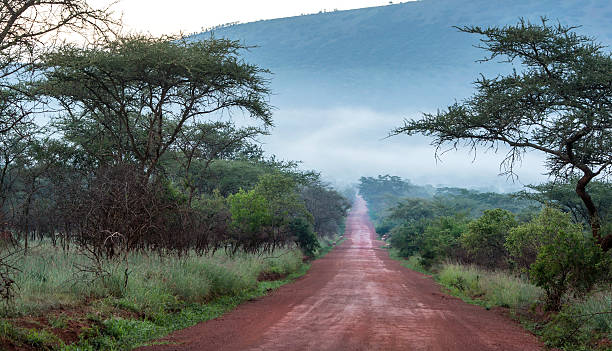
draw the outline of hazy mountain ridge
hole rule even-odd
[[[612,45],[612,2],[601,0],[486,1],[482,0],[423,0],[392,5],[261,21],[230,26],[192,36],[196,40],[213,36],[230,38],[257,47],[245,52],[245,60],[271,70],[272,103],[276,108],[274,118],[276,126],[271,136],[262,139],[265,150],[283,159],[296,159],[304,161],[303,167],[317,169],[331,179],[341,182],[354,182],[359,175],[372,176],[383,173],[396,174],[422,184],[438,184],[448,186],[471,187],[510,191],[519,190],[523,184],[538,183],[546,180],[543,154],[536,152],[526,154],[522,167],[515,169],[520,177],[516,183],[498,175],[504,149],[497,154],[479,152],[477,157],[464,150],[446,153],[441,160],[436,160],[428,138],[419,136],[385,138],[390,130],[400,125],[405,118],[419,118],[422,112],[432,112],[471,95],[473,91],[472,83],[481,73],[491,76],[510,71],[513,67],[496,62],[475,63],[486,55],[484,51],[473,47],[478,41],[479,37],[460,32],[452,26],[468,25],[491,26],[514,24],[522,17],[532,21],[539,21],[541,16],[547,16],[552,23],[560,22],[566,25],[583,25],[576,31],[595,37],[604,44]]]
[[[193,38],[205,38],[211,35],[239,40],[247,45],[258,46],[245,54],[247,60],[273,71],[273,87],[280,104],[303,105],[302,100],[318,99],[324,104],[338,105],[353,103],[395,109],[416,102],[420,108],[448,100],[448,96],[466,96],[469,92],[470,84],[480,71],[489,74],[508,69],[497,64],[479,64],[474,62],[486,53],[472,46],[477,43],[477,37],[460,32],[451,26],[475,25],[488,26],[514,23],[521,17],[537,22],[541,16],[569,25],[582,25],[578,32],[597,37],[604,44],[612,44],[612,29],[609,22],[612,17],[612,2],[600,0],[531,1],[525,0],[512,1],[424,0],[378,7],[332,12],[239,24],[196,35]],[[422,93],[423,88],[430,89],[435,98]]]

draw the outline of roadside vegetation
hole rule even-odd
[[[0,346],[18,349],[78,350],[124,350],[145,344],[170,333],[222,315],[243,302],[260,297],[306,273],[310,266],[299,249],[279,249],[267,255],[240,253],[231,256],[222,251],[209,255],[188,254],[182,257],[131,253],[128,267],[122,262],[108,262],[109,275],[93,281],[79,279],[82,273],[78,269],[87,263],[87,258],[76,252],[65,252],[45,243],[38,243],[18,267],[22,273],[17,276],[18,293],[10,305],[3,305],[3,318],[0,322]],[[315,257],[321,257],[331,250],[339,236],[320,238],[320,247]],[[123,273],[127,267],[131,271],[128,286],[123,285]]]
[[[523,192],[510,195],[491,195],[465,191],[458,197],[438,192],[428,198],[405,194],[413,197],[372,207],[384,210],[375,214],[381,233],[388,233],[391,245],[411,264],[434,272],[439,282],[455,295],[489,307],[498,306],[511,308],[517,316],[528,316],[530,328],[541,336],[548,346],[567,350],[610,349],[612,345],[612,223],[612,185],[608,182],[612,171],[612,104],[612,55],[606,47],[593,39],[576,33],[576,27],[552,24],[544,17],[538,24],[521,19],[517,24],[500,27],[465,26],[456,28],[461,32],[478,35],[479,47],[487,52],[483,61],[500,60],[514,65],[512,73],[488,78],[483,75],[474,82],[475,92],[473,96],[432,114],[426,113],[419,119],[408,120],[391,134],[421,134],[431,137],[436,150],[440,152],[460,146],[498,151],[502,145],[507,154],[499,168],[508,176],[514,176],[513,169],[526,152],[541,152],[547,157],[546,166],[551,183],[527,186]],[[361,192],[367,200],[376,203],[381,197],[381,190],[373,191],[368,181],[361,180]],[[375,181],[390,194],[398,186],[381,177]],[[506,199],[494,204],[493,198]]]
[[[542,193],[490,194],[464,189],[455,189],[450,196],[448,189],[439,189],[424,197],[413,197],[396,191],[398,183],[404,182],[410,187],[420,187],[397,178],[387,184],[392,177],[362,178],[360,192],[368,202],[382,201],[395,202],[395,206],[386,208],[378,202],[381,210],[373,215],[377,232],[390,246],[389,253],[392,258],[397,259],[406,267],[433,277],[448,293],[488,309],[503,309],[535,333],[549,346],[569,350],[608,350],[612,339],[612,258],[594,243],[591,236],[583,230],[587,224],[574,221],[569,211],[562,211],[564,198],[558,198],[554,205],[550,202],[536,203],[533,197],[543,197]],[[597,182],[595,186],[609,188],[609,192],[598,192],[594,199],[600,204],[608,204],[612,193],[612,185]],[[599,213],[610,213],[610,207],[602,206]],[[576,199],[568,195],[569,204],[575,203]],[[506,209],[494,207],[507,205]]]
[[[263,151],[257,137],[269,134],[273,124],[268,71],[243,61],[241,54],[247,48],[238,42],[215,38],[195,42],[182,37],[157,37],[121,34],[121,25],[107,8],[93,8],[84,0],[42,1],[8,1],[0,5],[0,230],[0,347],[23,349],[125,350],[204,320],[214,318],[249,299],[256,298],[306,272],[310,260],[327,252],[341,230],[350,204],[346,198],[323,181],[317,172],[300,170],[297,162],[279,160]],[[64,42],[66,32],[72,38],[83,37],[86,44]]]

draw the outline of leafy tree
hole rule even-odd
[[[409,257],[419,252],[422,247],[423,234],[428,224],[427,219],[415,220],[417,221],[405,222],[394,227],[390,232],[391,236],[390,241],[391,245],[398,250],[400,255],[404,257]]]
[[[461,260],[465,259],[464,250],[462,250],[460,239],[462,235],[467,229],[469,221],[465,215],[461,214],[457,214],[454,216],[440,216],[430,221],[423,233],[419,249],[423,265],[428,267],[444,258],[449,258],[455,260]]]
[[[574,220],[588,224],[590,220],[588,211],[581,199],[573,190],[574,184],[579,180],[575,178],[569,178],[571,179],[559,181],[552,181],[537,185],[528,185],[529,191],[523,191],[519,193],[519,197],[535,200],[545,205],[550,205],[558,207],[564,211],[571,213]],[[594,180],[589,183],[587,188],[598,211],[602,224],[604,224],[612,218],[612,184],[607,182]]]
[[[432,218],[438,214],[439,208],[437,208],[437,204],[429,200],[416,198],[407,198],[402,200],[395,206],[390,209],[388,217],[391,219],[395,219],[405,221],[413,221]]]
[[[581,231],[581,226],[575,223],[564,213],[551,207],[547,207],[542,210],[538,216],[531,221],[520,225],[511,229],[506,239],[505,246],[514,262],[519,268],[528,269],[534,262],[541,248],[545,245],[553,245],[558,236],[557,233],[562,230]]]
[[[490,267],[497,267],[504,264],[507,257],[507,252],[504,246],[507,237],[510,230],[517,225],[514,215],[510,211],[499,209],[486,210],[482,216],[468,224],[467,229],[462,235],[460,239],[463,246],[476,260],[480,264]]]
[[[301,194],[307,210],[313,215],[315,233],[319,236],[331,236],[338,234],[342,220],[346,217],[350,204],[342,195],[335,190],[319,182],[317,182],[303,187]]]
[[[255,252],[260,251],[269,252],[280,246],[296,241],[296,238],[292,232],[292,223],[296,226],[293,229],[303,230],[304,228],[295,222],[299,217],[312,224],[312,215],[307,211],[303,202],[298,193],[295,180],[287,175],[277,173],[263,175],[258,183],[252,190],[246,191],[242,190],[228,197],[229,207],[231,215],[231,224],[233,231],[232,247],[234,253],[239,249],[249,252]]]
[[[19,160],[23,158],[25,154],[35,129],[33,125],[24,123],[4,133],[0,133],[0,229],[4,229],[4,222],[1,217],[7,217],[6,208],[10,195],[14,192],[15,182],[19,179],[18,174],[19,168],[18,166]]]
[[[320,244],[318,240],[317,236],[313,230],[312,225],[305,218],[300,217],[291,221],[289,229],[295,237],[295,241],[298,245],[302,251],[305,256],[312,258],[320,247]]]
[[[463,143],[474,148],[481,146],[495,149],[502,143],[511,148],[502,165],[511,175],[513,167],[527,150],[540,150],[548,156],[547,164],[550,175],[566,179],[575,174],[581,175],[576,184],[575,191],[584,203],[589,215],[593,237],[604,250],[612,248],[612,234],[602,235],[598,210],[586,189],[589,182],[597,177],[605,177],[612,172],[612,57],[603,47],[590,38],[576,34],[573,27],[551,26],[543,18],[541,24],[533,24],[522,20],[516,25],[501,27],[482,28],[477,26],[458,28],[463,32],[483,35],[480,47],[490,52],[485,61],[505,56],[508,62],[518,61],[525,69],[520,72],[514,71],[510,74],[490,79],[481,76],[475,83],[477,91],[474,96],[435,114],[425,114],[421,120],[407,120],[403,126],[396,129],[391,133],[412,135],[419,133],[434,137],[433,144],[439,148],[445,145],[456,147]]]
[[[236,250],[241,245],[254,250],[258,247],[258,237],[263,235],[264,228],[270,226],[272,222],[272,215],[266,199],[262,194],[255,192],[255,190],[245,191],[241,189],[238,193],[229,196],[228,199],[231,216],[231,225],[236,233],[233,239]]]
[[[139,166],[144,180],[148,180],[158,167],[163,155],[174,147],[185,126],[206,122],[206,117],[220,117],[219,113],[238,110],[268,126],[272,124],[270,108],[267,102],[267,81],[261,76],[268,71],[243,62],[237,54],[245,47],[233,41],[212,39],[194,42],[137,36],[117,39],[98,47],[83,49],[67,45],[54,53],[47,55],[39,68],[45,72],[45,79],[35,86],[37,93],[54,98],[63,108],[60,126],[66,137],[98,160],[99,164],[119,164],[125,162],[136,162]]]
[[[236,128],[231,122],[206,122],[187,125],[182,128],[177,139],[176,146],[175,159],[179,162],[184,173],[183,180],[188,192],[188,203],[190,205],[196,193],[197,188],[197,183],[202,183],[203,179],[208,176],[207,172],[210,164],[216,160],[230,158],[236,153],[241,151],[244,147],[248,145],[248,140],[254,138],[259,135],[267,134],[267,130],[254,127]]]
[[[407,257],[417,253],[423,249],[423,233],[430,222],[437,214],[438,209],[435,203],[430,200],[414,198],[407,198],[402,200],[395,206],[387,210],[388,214],[380,224],[390,226],[394,226],[389,232],[391,236],[390,244],[399,250],[400,255]]]

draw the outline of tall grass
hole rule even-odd
[[[584,332],[589,334],[600,333],[606,334],[608,339],[612,341],[612,290],[604,290],[589,296],[584,301],[577,301],[573,306],[577,312],[584,320]]]
[[[102,279],[89,275],[83,275],[79,267],[87,267],[90,263],[87,258],[75,251],[64,252],[47,244],[42,244],[16,259],[15,264],[20,271],[16,276],[17,292],[15,300],[10,305],[2,307],[4,314],[15,315],[31,314],[62,306],[78,305],[91,298],[112,297],[140,312],[152,312],[176,302],[205,302],[220,296],[237,294],[242,291],[257,287],[257,277],[263,272],[275,273],[281,276],[297,271],[302,265],[302,254],[297,250],[277,250],[268,257],[249,254],[238,254],[230,257],[224,251],[219,251],[212,255],[203,256],[191,255],[180,257],[140,253],[129,254],[127,262],[107,262],[106,267],[110,274]],[[127,267],[128,274],[128,284],[124,288],[124,273]]]
[[[444,286],[449,289],[452,294],[460,296],[479,304],[489,307],[498,306],[513,308],[525,308],[537,301],[543,292],[541,289],[531,284],[524,279],[514,276],[502,271],[497,272],[484,270],[475,266],[467,266],[450,263],[445,263],[440,267],[440,271],[437,275],[438,281]]]

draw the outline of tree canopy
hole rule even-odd
[[[513,168],[527,150],[538,150],[546,153],[549,175],[566,179],[573,175],[580,175],[575,189],[587,208],[594,238],[606,250],[612,248],[612,235],[602,235],[598,210],[586,189],[587,184],[596,177],[603,178],[610,176],[612,160],[612,55],[591,38],[577,34],[574,27],[549,24],[545,18],[541,23],[535,24],[522,20],[516,25],[485,28],[476,26],[457,28],[463,32],[482,35],[480,48],[490,52],[484,61],[502,58],[509,63],[518,63],[523,70],[491,78],[481,77],[475,82],[476,92],[473,96],[434,114],[425,113],[421,119],[406,120],[403,126],[394,130],[391,134],[422,134],[433,137],[433,144],[439,150],[447,146],[454,148],[463,145],[496,149],[505,143],[510,148],[502,165],[507,173],[512,174]]]
[[[64,33],[78,34],[88,37],[99,35],[108,37],[116,31],[119,21],[112,18],[112,12],[107,8],[97,8],[89,5],[86,0],[5,0],[0,7],[0,134],[6,133],[16,127],[21,122],[33,116],[37,106],[29,96],[22,83],[30,81],[34,76],[31,66],[42,54],[63,41],[58,35]]]
[[[267,100],[268,92],[267,81],[262,75],[267,71],[241,61],[237,55],[243,46],[234,41],[213,39],[201,42],[171,41],[166,38],[152,38],[141,35],[119,39],[94,48],[64,47],[57,52],[46,56],[40,67],[45,73],[45,79],[37,85],[37,93],[54,98],[66,112],[59,124],[68,137],[103,164],[137,161],[145,176],[150,176],[158,165],[161,158],[186,132],[187,127],[203,129],[197,125],[210,122],[207,118],[218,118],[221,112],[231,113],[235,109],[244,111],[248,116],[261,121],[265,127],[272,125],[271,112]]]

